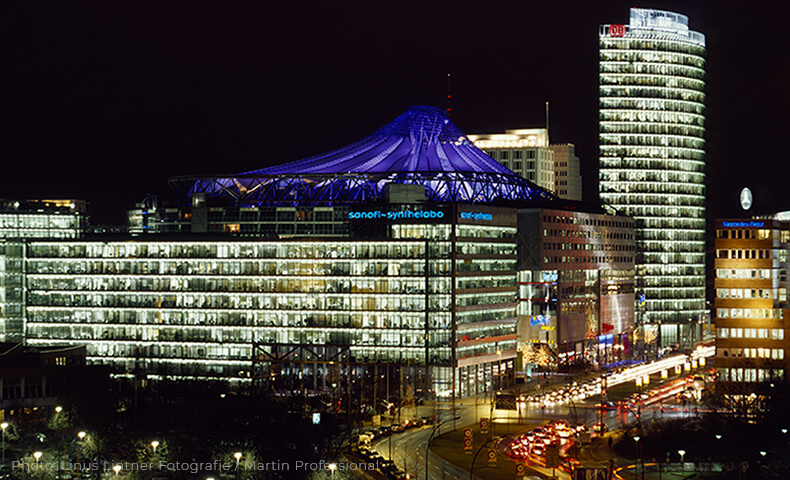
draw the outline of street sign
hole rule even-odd
[[[516,465],[516,476],[518,477],[525,476],[526,474],[526,469],[524,464],[518,463]]]
[[[472,438],[465,438],[463,443],[465,452],[470,454],[473,448],[473,442]]]
[[[472,438],[472,429],[470,428],[465,428],[464,431],[464,438]]]
[[[487,455],[489,466],[496,465],[497,457],[497,453],[495,449],[489,449]]]
[[[486,434],[488,433],[489,425],[489,419],[487,418],[481,418],[480,421],[480,428],[481,434]]]

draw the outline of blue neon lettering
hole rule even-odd
[[[760,228],[764,226],[764,222],[748,221],[738,221],[734,222],[726,221],[722,221],[722,226],[726,228],[740,228],[749,227]]]

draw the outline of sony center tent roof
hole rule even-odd
[[[194,194],[205,193],[210,198],[226,197],[239,206],[336,205],[374,202],[381,198],[387,184],[416,184],[424,187],[427,202],[448,202],[490,203],[498,201],[554,201],[556,196],[506,168],[475,147],[462,131],[439,108],[415,106],[369,136],[338,150],[285,164],[239,174],[205,177],[177,177],[169,180],[182,204],[189,204]]]

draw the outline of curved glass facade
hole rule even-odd
[[[644,300],[638,307],[643,323],[684,324],[701,319],[705,309],[705,139],[705,39],[703,35],[689,30],[687,17],[670,12],[632,8],[630,25],[602,25],[599,34],[599,184],[601,200],[621,213],[636,218],[636,280],[637,298],[644,294]],[[689,338],[689,328],[663,327],[662,344],[682,343]]]

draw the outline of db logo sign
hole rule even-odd
[[[464,449],[467,450],[471,450],[473,447],[473,442],[471,438],[468,438],[464,439]]]
[[[497,459],[497,455],[496,450],[491,449],[487,451],[487,456],[489,464],[492,464],[496,463]]]
[[[623,25],[610,25],[609,28],[609,35],[612,37],[623,37],[625,34],[625,26]]]
[[[516,464],[516,475],[520,475],[521,476],[525,475],[526,469],[525,471],[525,466],[522,464]]]
[[[472,430],[471,428],[468,428],[464,429],[464,437],[467,438],[471,438],[472,436]]]

